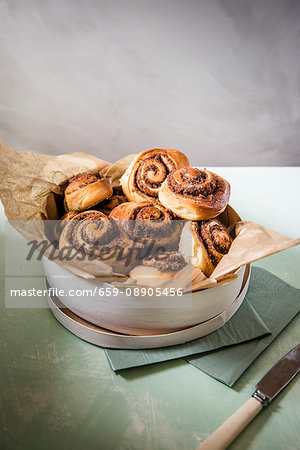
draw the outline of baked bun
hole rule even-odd
[[[197,222],[187,222],[183,229],[179,245],[179,250],[182,254],[187,262],[190,262],[193,266],[199,268],[208,278],[224,255],[227,254],[232,243],[232,239],[224,225],[217,219],[211,219]]]
[[[64,227],[60,237],[59,244],[60,250],[64,249],[71,254],[79,253],[83,258],[99,260],[113,267],[114,271],[126,275],[137,262],[132,255],[132,247],[133,243],[123,234],[121,230],[114,221],[109,220],[108,216],[96,210],[89,210],[77,214]]]
[[[150,201],[152,202],[158,198],[159,189],[169,173],[173,170],[184,167],[189,166],[189,161],[187,157],[179,151],[172,149],[154,149],[150,150],[147,150],[137,155],[133,160],[120,180],[124,193],[128,199],[128,200],[137,202],[146,201]]]
[[[113,209],[120,205],[121,204],[127,202],[127,198],[124,195],[120,194],[113,194],[111,197],[106,200],[103,201],[97,205],[95,209],[96,209],[102,212],[107,215],[109,215]]]
[[[142,242],[152,248],[160,247],[165,250],[172,250],[178,247],[182,226],[182,221],[176,220],[177,218],[172,212],[159,203],[143,202],[138,203],[134,202],[126,202],[113,209],[109,216],[113,220],[120,221],[125,233],[133,240]]]
[[[162,204],[172,210],[178,216],[184,219],[191,220],[200,220],[214,218],[224,211],[229,200],[230,194],[230,184],[225,180],[219,176],[205,169],[189,168],[184,168],[178,169],[169,174],[167,178],[162,185],[159,194],[159,199]]]
[[[173,277],[178,272],[185,267],[187,263],[184,258],[179,252],[175,251],[165,252],[156,256],[150,256],[142,260],[142,264],[136,267],[130,271],[130,277],[137,279],[137,285],[141,285],[150,286],[154,287],[159,285],[169,279]]]
[[[93,174],[86,173],[82,173],[69,180],[69,184],[65,190],[65,203],[68,211],[83,211],[110,197],[113,193],[113,189],[109,180]]]

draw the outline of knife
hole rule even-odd
[[[225,450],[229,445],[250,422],[263,408],[268,405],[297,374],[300,370],[300,343],[276,363],[264,376],[258,383],[255,391],[250,399],[245,403],[212,434],[198,449],[205,450]]]

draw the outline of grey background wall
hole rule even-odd
[[[300,165],[300,0],[20,0],[0,0],[0,22],[1,30],[0,53],[0,135],[9,144],[17,148],[55,154],[77,151],[86,151],[108,160],[115,160],[126,154],[154,147],[173,147],[184,151],[194,164],[202,166],[225,165]]]

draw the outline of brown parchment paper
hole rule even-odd
[[[120,185],[119,180],[135,155],[129,155],[112,164],[85,153],[73,153],[56,156],[16,151],[0,140],[0,197],[4,207],[5,213],[10,223],[29,241],[36,239],[47,239],[45,228],[43,223],[45,219],[57,219],[62,213],[63,192],[69,178],[82,172],[99,173],[103,176],[108,177],[116,188]],[[235,238],[228,254],[223,257],[211,276],[207,278],[200,270],[187,266],[175,275],[172,280],[162,283],[163,288],[169,286],[182,288],[186,291],[203,289],[228,282],[237,277],[235,273],[239,267],[275,253],[299,244],[300,239],[292,239],[252,222],[243,222],[234,210],[229,205],[219,219],[235,233]],[[74,260],[69,262],[63,261],[56,262],[76,275],[86,278],[105,277],[109,279],[116,277],[120,278],[120,274],[114,274],[111,267],[101,261],[87,261],[81,262]],[[135,284],[136,281],[125,277],[125,284]]]
[[[63,211],[63,191],[69,178],[82,172],[97,173],[110,168],[112,164],[85,153],[73,153],[57,156],[38,154],[31,152],[19,152],[13,149],[0,140],[0,196],[6,216],[12,226],[18,230],[29,242],[34,240],[41,241],[47,241],[48,239],[44,225],[44,220],[57,219]],[[72,261],[59,261],[59,265],[77,275],[86,278],[93,278],[99,276],[110,276],[113,272],[111,267],[100,261],[89,261],[82,263],[73,259]],[[51,250],[45,250],[45,256],[49,256]],[[55,252],[52,247],[52,255],[55,259]]]
[[[58,218],[56,205],[55,196],[62,196],[64,186],[68,179],[82,172],[97,173],[101,170],[108,169],[112,164],[85,153],[73,153],[57,156],[53,156],[28,152],[19,152],[13,149],[0,140],[0,193],[6,216],[10,220],[25,220],[56,219]]]

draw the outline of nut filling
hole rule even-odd
[[[79,189],[84,187],[90,184],[98,181],[101,177],[94,174],[84,173],[82,173],[70,179],[69,183],[65,191],[65,194],[69,194],[78,190]]]
[[[224,255],[228,253],[229,250],[232,243],[232,239],[224,225],[220,221],[216,219],[209,220],[204,220],[200,222],[194,222],[193,226],[198,236],[202,241],[206,249],[210,259],[213,265],[216,266],[220,261]]]
[[[135,182],[137,189],[144,193],[153,197],[157,197],[159,188],[170,172],[176,168],[174,162],[170,159],[168,155],[164,154],[158,154],[151,157],[145,159],[141,161],[136,171],[135,176]]]
[[[183,257],[179,252],[174,251],[172,252],[167,252],[160,254],[156,257],[150,257],[144,258],[142,262],[144,266],[157,268],[161,271],[165,272],[169,271],[174,272],[181,270],[187,264]]]
[[[168,180],[168,184],[171,190],[176,193],[189,197],[197,197],[201,196],[206,197],[216,193],[223,192],[224,188],[222,184],[218,183],[214,174],[210,172],[205,170],[201,170],[194,168],[186,168],[175,172],[175,173],[169,175]]]
[[[144,206],[137,204],[136,208],[133,208],[127,220],[123,222],[124,228],[131,238],[142,239],[144,238],[149,239],[155,239],[156,242],[167,246],[177,235],[178,239],[181,229],[181,225],[180,221],[174,220],[176,218],[173,213],[157,203],[153,205],[149,204]]]

